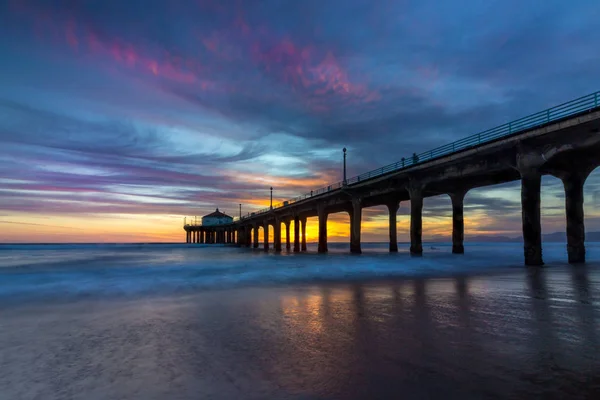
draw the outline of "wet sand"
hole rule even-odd
[[[191,294],[147,295],[132,297],[93,297],[0,305],[0,399],[354,399],[441,398],[600,398],[600,267],[581,268],[521,269],[497,275],[352,283],[329,283],[280,287],[203,291]]]

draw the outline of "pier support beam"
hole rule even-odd
[[[264,222],[263,227],[264,238],[263,247],[265,252],[268,252],[269,250],[269,224],[266,222]]]
[[[397,213],[399,208],[400,202],[398,201],[393,201],[389,203],[388,202],[387,206],[389,214],[389,252],[398,252],[397,229]]]
[[[189,243],[190,241],[190,232],[188,231],[186,231],[186,243]]]
[[[350,252],[354,254],[361,254],[361,231],[362,209],[362,202],[360,198],[352,198],[352,209],[350,213]]]
[[[252,242],[251,227],[249,224],[245,229],[246,234],[245,235],[245,246],[249,248],[252,246]]]
[[[422,255],[423,250],[422,247],[422,216],[423,202],[422,187],[413,186],[408,189],[410,198],[411,206],[410,236],[411,241],[410,252],[413,255]]]
[[[282,250],[281,235],[281,221],[277,218],[274,223],[274,250],[277,252],[281,252]]]
[[[294,220],[294,246],[293,251],[297,253],[298,252],[300,251],[300,221],[299,217],[295,217]]]
[[[524,250],[525,264],[528,266],[543,266],[542,251],[541,220],[540,207],[541,174],[538,169],[531,168],[521,172],[521,191],[522,213],[522,225],[524,245]]]
[[[301,221],[301,231],[302,229],[301,238],[301,251],[305,252],[306,250],[307,252],[306,234],[306,230],[307,218],[302,218]]]
[[[319,253],[328,253],[327,242],[327,221],[328,215],[326,212],[324,207],[320,206],[318,209],[318,221],[319,225],[318,250]]]
[[[257,224],[256,223],[253,227],[253,248],[258,248],[259,246],[259,225]]]
[[[464,254],[464,198],[467,192],[466,190],[459,190],[448,194],[452,203],[452,212],[453,210],[452,219],[453,223],[452,240],[453,245],[452,250],[452,254]]]
[[[565,194],[566,224],[567,244],[568,260],[570,264],[584,263],[586,259],[585,238],[584,209],[583,210],[584,200],[584,192],[583,190],[585,182],[591,170],[578,171],[568,174],[562,178]]]
[[[289,220],[284,221],[286,232],[286,250],[289,252],[291,248],[290,237],[290,224],[291,220],[287,219]]]

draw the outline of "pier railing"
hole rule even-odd
[[[201,217],[194,216],[192,217],[184,217],[184,227],[187,226],[202,226],[202,222]]]
[[[408,168],[421,163],[462,151],[505,137],[511,136],[515,134],[578,114],[598,108],[600,104],[600,91],[582,97],[504,124],[422,153],[403,158],[399,161],[345,180],[347,185],[352,185],[373,178]],[[272,207],[262,209],[241,217],[242,220],[313,197],[336,190],[341,189],[344,185],[344,181],[338,181],[327,186],[277,204]]]

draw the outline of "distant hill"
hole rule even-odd
[[[488,235],[477,235],[473,236],[465,236],[465,242],[490,242],[494,243],[503,242],[522,242],[522,236],[515,237]],[[543,234],[542,237],[542,242],[559,242],[566,243],[566,232],[553,232],[555,233]],[[600,242],[600,232],[586,232],[586,241],[591,242]],[[447,242],[451,242],[451,237],[437,236],[426,238],[425,241]]]

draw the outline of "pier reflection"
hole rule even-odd
[[[554,274],[550,283],[544,270],[497,278],[457,277],[449,279],[421,279],[375,283],[326,284],[284,289],[275,304],[264,300],[255,309],[251,300],[247,309],[258,314],[245,318],[230,331],[241,343],[232,347],[249,353],[252,366],[289,394],[299,394],[308,386],[322,397],[344,394],[344,398],[396,397],[400,394],[419,393],[425,396],[437,396],[441,391],[450,397],[530,395],[536,395],[539,383],[552,379],[547,389],[558,391],[576,384],[574,371],[582,371],[587,378],[597,371],[599,362],[592,358],[598,349],[594,297],[597,290],[591,283],[586,269],[573,270],[561,275]]]

